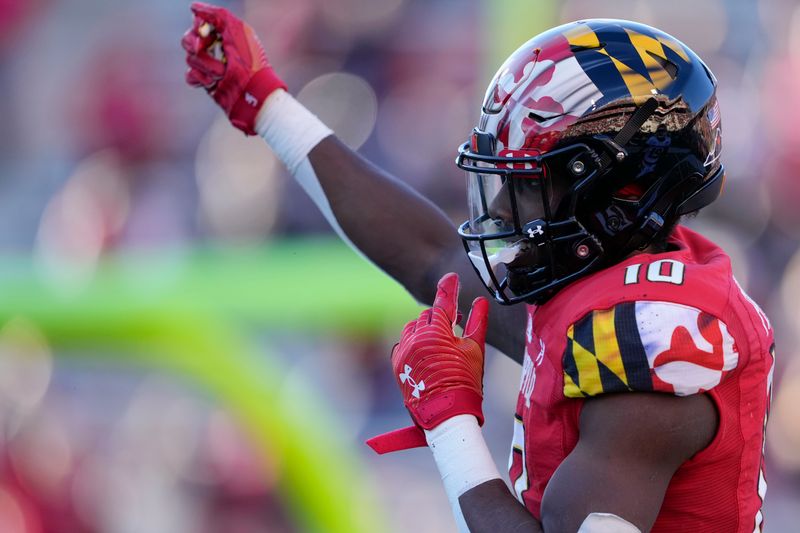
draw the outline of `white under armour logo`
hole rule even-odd
[[[537,225],[535,229],[531,228],[528,229],[528,234],[530,238],[532,238],[536,235],[544,235],[544,231],[543,230],[542,225]]]
[[[408,382],[413,388],[412,396],[416,398],[420,398],[420,391],[425,391],[425,386],[424,381],[417,382],[409,375],[412,369],[407,363],[404,367],[404,372],[399,374],[399,377],[402,383]]]
[[[245,101],[249,104],[254,107],[256,107],[258,103],[258,101],[256,97],[249,93],[245,93]]]

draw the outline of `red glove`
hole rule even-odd
[[[190,5],[195,17],[193,25],[184,35],[181,43],[187,54],[186,60],[189,67],[186,73],[186,82],[193,86],[204,87],[225,112],[234,126],[250,135],[254,135],[256,117],[265,99],[278,88],[286,89],[286,85],[275,73],[267,61],[263,48],[253,29],[226,9],[197,2]]]
[[[482,297],[475,299],[461,338],[452,332],[457,319],[458,275],[450,272],[439,281],[433,308],[422,312],[417,320],[409,322],[403,330],[400,340],[392,351],[392,365],[406,405],[415,425],[371,438],[366,443],[379,454],[415,447],[427,445],[423,429],[430,430],[446,420],[460,414],[473,414],[482,426],[482,383],[484,367],[484,347],[487,323],[488,301]]]

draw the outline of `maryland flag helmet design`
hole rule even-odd
[[[456,163],[467,171],[470,218],[458,229],[473,265],[493,295],[502,303],[542,303],[566,284],[664,238],[681,215],[698,210],[718,198],[725,176],[720,160],[721,130],[714,75],[696,54],[675,38],[650,26],[623,20],[598,19],[574,22],[550,30],[526,42],[505,61],[487,89],[479,122],[468,141],[460,147]]]

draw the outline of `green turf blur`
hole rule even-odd
[[[270,463],[279,465],[282,493],[298,524],[306,531],[345,532],[371,532],[385,530],[385,520],[351,443],[337,429],[337,416],[327,408],[326,401],[302,383],[286,383],[279,360],[248,342],[248,328],[319,333],[334,331],[372,335],[397,330],[420,309],[402,288],[338,241],[277,242],[258,249],[209,249],[165,256],[155,253],[114,257],[104,260],[90,283],[65,289],[43,280],[35,265],[24,259],[6,258],[0,271],[0,321],[22,316],[38,326],[58,353],[76,355],[84,348],[92,357],[113,356],[116,364],[142,366],[187,380],[204,389],[236,415]]]

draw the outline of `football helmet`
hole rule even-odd
[[[666,239],[680,216],[700,209],[718,198],[724,181],[724,169],[720,162],[721,132],[715,77],[701,59],[678,39],[647,25],[623,20],[595,19],[565,24],[538,35],[517,49],[498,70],[486,92],[479,124],[458,151],[456,164],[467,172],[469,219],[458,228],[473,266],[497,301],[506,304],[522,302],[541,304],[568,283]]]

